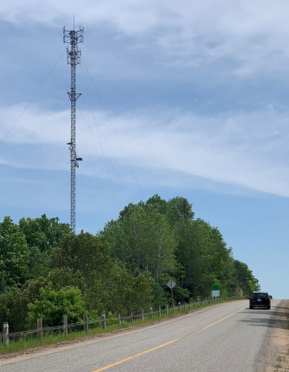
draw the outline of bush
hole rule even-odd
[[[73,323],[81,321],[83,316],[87,311],[85,304],[81,297],[81,292],[78,288],[71,286],[64,287],[58,291],[52,290],[52,285],[50,282],[48,285],[40,290],[40,299],[31,304],[28,305],[29,310],[28,317],[28,323],[30,328],[35,328],[37,319],[41,317],[43,322],[43,327],[52,326],[57,326],[63,324],[63,315],[67,314],[68,323]]]

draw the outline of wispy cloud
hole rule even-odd
[[[169,177],[173,175],[196,176],[215,182],[224,183],[289,197],[289,175],[287,162],[289,133],[287,113],[268,110],[262,112],[240,113],[224,113],[214,117],[197,116],[191,113],[171,112],[157,112],[153,110],[148,112],[123,114],[113,118],[114,131],[103,112],[93,112],[94,122],[91,117],[91,112],[83,112],[79,117],[77,147],[79,154],[85,157],[84,169],[92,176],[96,176],[94,167],[98,168],[97,177],[107,177],[105,170],[99,168],[99,161],[112,162],[120,173],[119,166],[123,167],[124,173],[128,172],[127,156],[133,168],[143,169],[148,175],[157,171],[162,171]],[[66,147],[68,128],[64,124],[69,116],[69,111],[61,113],[38,137],[33,134],[38,132],[36,123],[44,122],[45,113],[35,108],[26,113],[25,121],[18,125],[10,136],[10,143],[22,144],[25,138],[33,138],[33,146],[47,146],[43,156],[39,156],[30,163],[29,167],[55,169],[59,164],[55,159],[70,157]],[[115,168],[111,172],[111,177],[116,178]],[[5,116],[2,120],[5,124]]]
[[[29,0],[24,3],[16,0],[12,0],[0,9],[0,19],[21,27],[30,24],[58,28],[60,22],[65,22],[67,27],[72,27],[72,16],[76,14],[77,24],[83,24],[99,43],[99,32],[104,29],[111,32],[111,44],[116,44],[116,36],[123,50],[123,54],[118,54],[119,58],[118,63],[123,67],[122,59],[129,63],[130,57],[125,54],[133,48],[136,55],[149,52],[154,61],[155,65],[170,66],[189,69],[199,73],[204,70],[211,75],[226,76],[232,76],[242,79],[270,72],[278,74],[288,71],[288,64],[289,50],[287,43],[289,32],[289,27],[286,16],[289,9],[289,4],[278,0],[274,2],[268,0],[262,1],[234,3],[228,0],[213,1],[209,0],[203,2],[183,0],[176,2],[164,0],[140,0],[134,3],[129,0],[109,1],[104,0],[96,2],[87,0],[81,3],[76,2],[51,0],[39,8],[37,0]],[[130,69],[123,69],[123,76],[129,75]],[[108,58],[106,68],[110,67],[110,74],[113,69]],[[98,57],[102,58],[103,50],[98,53]],[[141,75],[140,68],[137,73]],[[107,57],[111,57],[111,51]],[[144,45],[148,47],[137,47]],[[158,72],[162,71],[161,67]]]
[[[178,3],[165,1],[141,0],[134,4],[127,0],[115,2],[99,1],[86,1],[82,4],[52,1],[40,8],[34,0],[29,0],[25,3],[13,0],[0,9],[0,19],[13,26],[10,38],[20,30],[29,30],[31,26],[42,29],[37,38],[47,38],[47,50],[51,51],[52,45],[48,38],[51,29],[54,42],[60,21],[71,27],[72,15],[67,12],[69,8],[77,18],[77,23],[87,27],[90,45],[86,49],[85,59],[92,75],[96,79],[104,78],[114,82],[123,78],[125,90],[134,81],[140,82],[155,81],[146,92],[151,95],[160,78],[179,92],[153,104],[143,105],[140,100],[128,109],[112,110],[110,114],[126,154],[133,166],[154,175],[158,172],[164,172],[160,182],[164,183],[174,174],[201,178],[209,181],[229,184],[284,196],[288,196],[287,157],[288,129],[287,110],[281,110],[278,100],[262,103],[262,94],[246,100],[246,89],[237,92],[238,100],[245,103],[235,107],[232,99],[231,108],[219,109],[217,115],[210,111],[211,100],[210,91],[216,82],[226,84],[230,93],[240,81],[252,82],[262,78],[262,83],[266,85],[267,73],[280,78],[288,69],[288,46],[289,26],[285,20],[289,5],[279,1],[277,6],[268,1],[234,4],[226,0],[219,1],[217,7],[213,0],[202,2],[182,0]],[[15,168],[22,167],[55,169],[58,158],[66,158],[69,154],[65,145],[69,140],[70,109],[49,114],[46,96],[36,97],[18,121],[17,117],[26,104],[16,103],[24,100],[19,96],[14,104],[3,104],[0,113],[0,140],[5,138],[4,147],[0,148],[1,163]],[[85,170],[93,177],[97,163],[98,177],[108,177],[106,168],[111,167],[111,177],[116,177],[113,169],[122,166],[126,175],[129,168],[124,154],[104,112],[93,108],[94,112],[78,110],[77,149],[80,155],[86,154]],[[195,101],[194,108],[199,97],[188,90],[182,93],[182,85],[191,81],[203,89],[201,101],[205,108],[202,113],[182,106],[182,101]],[[14,74],[19,73],[21,79],[21,65],[12,52]],[[46,53],[39,53],[34,73],[41,68]],[[65,66],[61,66],[56,74],[61,82]],[[20,43],[20,53],[24,55],[27,45]],[[214,98],[217,106],[218,95],[224,93],[217,91]],[[84,94],[82,108],[85,101],[86,87],[84,82]],[[29,162],[25,163],[25,157],[30,154]],[[38,49],[31,44],[33,54]],[[86,62],[81,67],[86,69]]]

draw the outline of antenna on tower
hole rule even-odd
[[[67,48],[67,64],[71,64],[71,90],[68,94],[71,102],[71,138],[69,143],[66,143],[69,145],[71,164],[71,229],[75,234],[76,222],[76,170],[79,166],[78,161],[82,161],[82,158],[77,157],[76,150],[76,103],[77,99],[81,96],[81,93],[76,93],[76,68],[77,64],[80,64],[81,51],[78,48],[78,44],[83,42],[83,34],[84,30],[81,26],[78,31],[75,31],[75,20],[73,17],[73,30],[66,30],[64,26],[63,31],[63,43],[70,43],[70,48],[71,49]]]

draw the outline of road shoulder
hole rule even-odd
[[[289,305],[289,300],[283,300],[276,306],[274,311],[272,315],[272,321],[271,326],[268,331],[268,335],[262,348],[258,356],[258,361],[256,367],[256,372],[289,372],[289,332],[288,327]]]

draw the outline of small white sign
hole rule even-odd
[[[220,297],[220,290],[212,290],[211,293],[211,297]]]

